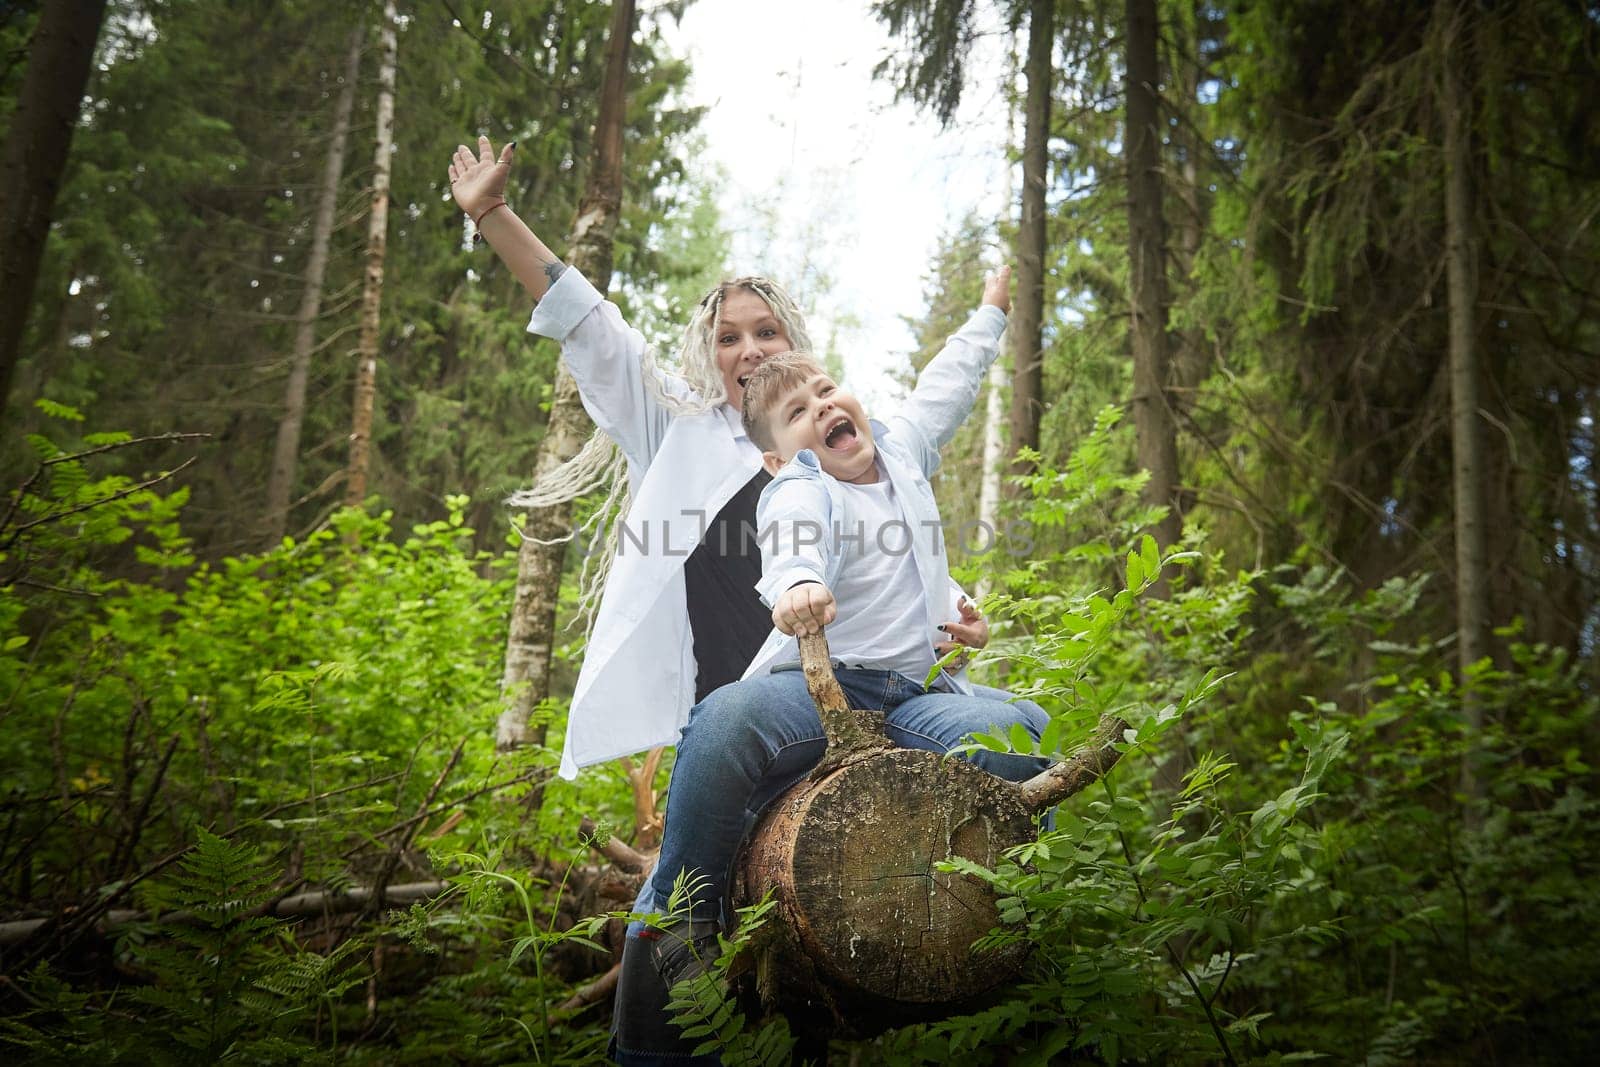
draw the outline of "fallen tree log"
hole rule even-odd
[[[1115,746],[1128,724],[1109,716],[1079,754],[1018,785],[988,774],[970,763],[919,750],[892,749],[883,734],[881,713],[850,709],[831,669],[824,636],[800,638],[805,675],[828,737],[829,749],[812,774],[773,803],[751,836],[740,861],[740,902],[750,903],[772,893],[782,923],[758,950],[757,981],[764,1001],[798,1027],[860,1037],[971,999],[1014,975],[1028,951],[1020,942],[976,952],[972,944],[1001,924],[994,894],[983,879],[937,869],[942,860],[961,858],[992,869],[1006,850],[1033,838],[1036,816],[1104,775],[1121,757]]]
[[[449,884],[440,880],[389,886],[381,893],[381,903],[374,905],[375,893],[371,887],[356,887],[340,890],[318,890],[284,897],[262,913],[280,918],[292,918],[358,911],[367,908],[404,907],[436,897],[446,891]],[[157,915],[133,909],[112,909],[96,923],[95,930],[104,935],[113,934],[117,928],[135,923],[179,924],[192,921],[194,916],[184,910]],[[61,916],[43,917],[0,922],[0,948],[21,944]]]

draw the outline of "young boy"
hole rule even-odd
[[[887,424],[870,420],[854,395],[840,388],[815,359],[791,353],[762,362],[745,386],[744,425],[773,478],[757,505],[757,527],[762,533],[762,578],[756,589],[773,608],[774,631],[749,664],[746,679],[795,654],[794,634],[818,632],[827,624],[830,654],[848,667],[878,667],[922,683],[934,665],[943,593],[950,585],[938,512],[928,478],[940,461],[936,443],[953,434],[971,403],[913,406],[925,423],[900,415]],[[971,695],[971,685],[944,671],[935,688]]]
[[[955,431],[971,405],[957,394],[936,405],[924,403],[884,424],[869,419],[855,396],[835,384],[826,369],[810,357],[792,353],[769,358],[747,381],[742,421],[774,479],[764,490],[756,514],[763,541],[763,576],[756,589],[773,609],[775,630],[753,659],[745,678],[768,671],[774,662],[794,658],[793,636],[828,629],[830,654],[846,667],[876,666],[921,683],[934,665],[943,591],[950,586],[939,517],[928,478],[939,462],[937,444]],[[935,688],[972,695],[969,684],[946,671]]]
[[[764,466],[774,477],[758,503],[757,522],[763,536],[763,576],[756,589],[773,609],[774,632],[753,659],[744,678],[760,674],[781,658],[793,659],[791,635],[819,632],[827,624],[830,653],[845,666],[874,665],[922,682],[935,662],[946,589],[950,586],[939,515],[929,480],[940,463],[939,451],[970,414],[983,372],[958,343],[960,333],[923,371],[905,408],[883,424],[869,419],[855,396],[837,386],[822,365],[797,352],[769,359],[747,381],[741,419],[753,443],[762,449]],[[993,328],[996,342],[1009,304],[1008,267],[986,282],[983,304],[962,332]],[[961,677],[943,671],[934,688],[972,695],[972,687]]]
[[[896,745],[945,753],[975,732],[1002,733],[1018,722],[1037,738],[1049,719],[1040,708],[944,673],[932,689],[925,689],[951,587],[929,477],[938,466],[939,452],[970,412],[1004,326],[1010,273],[1005,270],[986,284],[984,305],[925,368],[901,413],[878,424],[812,360],[792,354],[767,358],[744,382],[743,424],[774,476],[757,505],[764,573],[757,589],[773,610],[774,631],[739,682],[722,687],[695,706],[678,747],[660,858],[648,888],[663,912],[677,882],[685,877],[694,885],[690,903],[662,928],[646,932],[656,969],[669,987],[699,972],[714,954],[728,873],[740,842],[766,806],[816,764],[827,743],[798,665],[792,636],[826,626],[837,677],[853,707],[884,711],[886,733]],[[975,765],[1012,780],[1022,780],[1045,768],[1045,760],[982,750],[971,757]]]

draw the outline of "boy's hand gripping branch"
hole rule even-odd
[[[826,586],[814,581],[807,581],[794,586],[780,595],[773,608],[772,617],[775,627],[787,635],[801,637],[813,635],[820,636],[824,626],[831,624],[836,618],[836,603],[833,594]]]
[[[939,628],[949,639],[935,642],[933,646],[936,653],[941,658],[954,651],[961,650],[961,654],[953,661],[948,669],[957,671],[966,668],[971,654],[986,647],[989,639],[989,624],[970,597],[962,596],[958,603],[960,619],[942,624]]]

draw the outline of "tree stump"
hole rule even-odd
[[[890,748],[879,713],[850,709],[829,665],[826,641],[821,635],[800,639],[804,671],[828,738],[828,751],[813,772],[772,804],[749,840],[739,866],[743,900],[755,901],[772,892],[781,922],[757,962],[762,998],[805,1028],[805,1016],[837,1032],[864,1035],[973,998],[1015,974],[1027,951],[1021,943],[974,951],[972,943],[1000,924],[996,899],[985,881],[935,869],[938,862],[957,856],[993,869],[1005,850],[1033,838],[1034,816],[1107,772],[1120,756],[1112,744],[1127,726],[1119,720],[1104,721],[1083,753],[1020,785],[995,777],[965,761],[916,750]]]

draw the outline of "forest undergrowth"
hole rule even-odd
[[[384,512],[340,511],[322,530],[264,553],[197,562],[182,531],[183,477],[99,475],[100,457],[144,447],[120,434],[82,434],[71,409],[57,409],[55,436],[32,438],[39,466],[7,499],[0,531],[0,1000],[6,1059],[30,1062],[601,1063],[607,1002],[574,1003],[574,993],[608,969],[625,910],[593,845],[635,832],[634,791],[620,766],[597,767],[570,784],[554,777],[564,703],[540,709],[551,743],[497,756],[491,743],[515,553],[473,551],[465,498],[447,499],[438,520],[393,531]],[[1041,465],[1014,513],[1035,534],[1026,555],[973,561],[999,578],[986,677],[1038,699],[1055,718],[1039,749],[1066,754],[1109,712],[1132,723],[1116,772],[1060,808],[1052,827],[993,870],[962,870],[995,886],[1006,925],[989,936],[1031,947],[1023,975],[972,1010],[834,1047],[837,1063],[969,1063],[1578,1062],[1593,1054],[1600,1027],[1595,776],[1597,701],[1564,653],[1501,633],[1505,662],[1484,660],[1470,680],[1488,714],[1481,737],[1465,732],[1446,621],[1428,616],[1425,573],[1365,590],[1314,558],[1268,570],[1233,570],[1195,522],[1163,557],[1145,532],[1159,516],[1137,502],[1141,476],[1124,475],[1129,435],[1108,410],[1061,469]],[[794,1038],[745,997],[720,992],[721,967],[701,997],[681,997],[681,1019],[734,1063],[788,1062]],[[560,668],[569,676],[582,637],[568,629]],[[978,738],[975,745],[1033,748],[1027,738]]]

